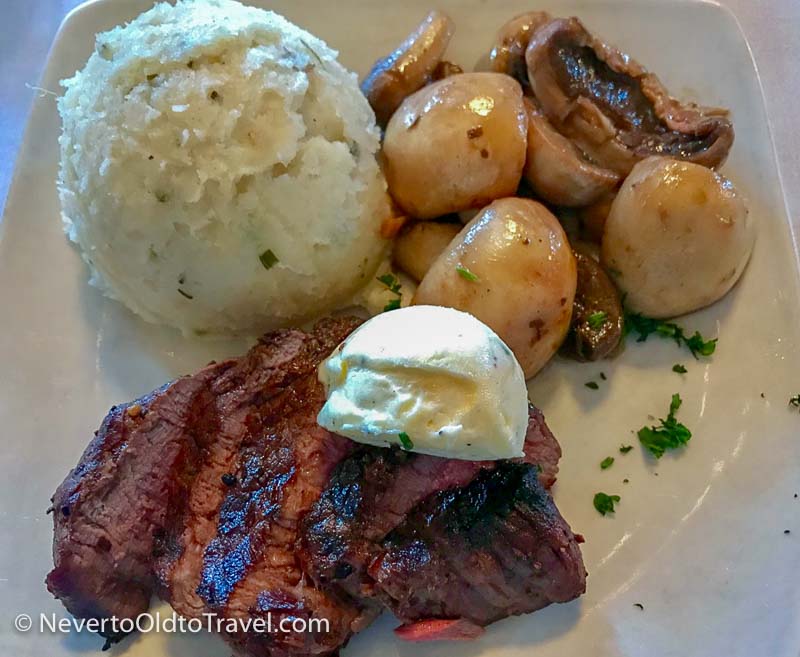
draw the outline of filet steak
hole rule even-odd
[[[368,565],[381,550],[381,541],[402,522],[417,505],[438,492],[460,488],[470,483],[481,471],[494,468],[498,462],[456,460],[386,449],[363,448],[342,462],[334,471],[329,484],[302,524],[298,546],[305,569],[319,586],[335,586],[357,600],[373,595],[374,584],[366,574]],[[548,488],[555,482],[561,450],[538,409],[530,405],[524,461],[539,466],[541,483]]]
[[[586,577],[576,540],[545,490],[555,481],[560,449],[539,411],[531,407],[524,458],[514,462],[468,462],[358,445],[318,426],[315,419],[324,401],[324,391],[316,376],[319,364],[360,322],[352,317],[319,321],[312,331],[286,330],[268,333],[243,357],[211,364],[194,375],[183,377],[131,403],[113,407],[76,466],[54,494],[54,567],[47,578],[47,588],[76,616],[84,618],[133,618],[147,609],[154,594],[169,602],[178,613],[194,619],[211,612],[221,619],[271,618],[272,631],[220,630],[237,654],[266,657],[333,654],[387,606],[406,623],[397,633],[407,639],[471,638],[488,622],[581,595]],[[275,630],[282,619],[324,619],[313,631]]]
[[[465,632],[465,621],[479,627],[508,616],[531,612],[555,602],[568,602],[585,592],[585,571],[577,539],[557,510],[550,495],[541,484],[537,467],[530,463],[499,462],[496,468],[482,471],[467,487],[437,493],[416,508],[383,542],[383,552],[370,563],[369,573],[383,602],[404,622],[428,624],[433,619],[453,620],[461,624],[460,633]],[[425,636],[406,627],[400,631],[416,640]]]
[[[269,655],[329,654],[345,643],[353,631],[369,621],[357,606],[317,589],[306,580],[294,552],[298,521],[317,499],[333,467],[353,449],[353,442],[319,428],[314,419],[325,397],[316,375],[317,366],[360,322],[354,318],[321,320],[310,334],[291,329],[267,334],[244,357],[209,366],[195,375],[184,377],[134,402],[112,408],[81,459],[53,496],[55,533],[53,551],[55,567],[47,577],[47,587],[76,617],[133,617],[146,610],[155,591],[187,618],[211,612],[227,618],[272,614],[277,623],[282,617],[316,617],[328,619],[328,633],[235,633],[225,637],[242,653]]]

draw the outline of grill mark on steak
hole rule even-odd
[[[235,475],[240,484],[230,490],[220,510],[217,533],[206,550],[204,567],[198,592],[211,608],[223,608],[251,565],[267,552],[285,550],[288,539],[290,546],[299,516],[316,500],[333,467],[353,449],[353,443],[347,439],[331,434],[317,425],[314,417],[306,412],[306,407],[319,408],[324,401],[324,395],[315,378],[309,378],[270,403],[260,412],[261,418],[251,420],[252,427],[241,447],[239,468]],[[269,560],[273,561],[281,555],[272,554]],[[297,462],[304,464],[301,470],[296,467]]]
[[[113,407],[75,467],[54,494],[54,569],[46,576],[47,587],[74,616],[85,618],[132,618],[147,609],[155,584],[152,568],[152,556],[176,515],[185,504],[188,488],[207,437],[207,432],[194,430],[192,425],[200,418],[212,432],[214,421],[207,411],[213,400],[209,388],[210,381],[230,367],[230,363],[222,363],[204,370],[193,377],[182,378],[131,403]]]
[[[206,556],[207,546],[217,538],[221,507],[227,522],[249,480],[242,474],[254,457],[278,459],[283,465],[261,481],[264,489],[281,490],[279,522],[270,526],[268,543],[293,546],[296,536],[296,522],[319,494],[331,468],[351,449],[351,442],[316,426],[315,420],[323,395],[315,375],[318,364],[360,323],[354,318],[322,320],[311,333],[281,330],[267,335],[243,357],[211,366],[194,375],[180,379],[131,404],[113,408],[79,463],[55,494],[54,569],[47,578],[48,587],[78,617],[133,617],[147,609],[154,588],[181,614],[194,618],[212,608],[197,592],[203,575],[218,567],[213,549]],[[255,650],[258,655],[328,654],[338,649],[364,620],[356,607],[317,590],[304,579],[291,550],[252,553],[247,573],[231,575],[225,586],[236,596],[242,583],[259,589],[245,606],[213,605],[224,613],[257,615],[278,609],[289,615],[321,616],[331,621],[331,634],[238,635],[226,637],[241,651]],[[265,438],[279,434],[284,445],[280,448]],[[256,514],[241,517],[244,524],[258,519]],[[227,476],[237,474],[234,487]],[[220,585],[222,573],[213,579]]]
[[[367,566],[381,550],[380,542],[421,502],[435,493],[467,486],[481,470],[495,468],[495,461],[480,462],[440,458],[395,450],[363,448],[358,453],[344,461],[334,472],[329,484],[302,524],[298,548],[304,568],[319,586],[332,586],[361,601],[373,594],[373,584],[367,574]],[[541,483],[549,488],[555,481],[561,450],[538,409],[530,405],[524,460],[539,466]]]
[[[498,463],[458,461],[357,445],[316,425],[316,416],[325,399],[317,377],[317,365],[360,323],[354,319],[323,320],[309,333],[287,330],[268,334],[245,356],[208,367],[129,404],[113,408],[80,461],[54,495],[54,569],[47,578],[48,587],[77,617],[133,617],[146,610],[154,590],[181,614],[193,618],[210,611],[225,619],[270,618],[274,627],[283,618],[326,619],[329,631],[272,633],[238,632],[222,634],[238,654],[265,657],[331,655],[378,614],[382,603],[402,611],[404,621],[425,621],[404,627],[403,636],[417,640],[474,636],[481,630],[473,617],[431,618],[435,595],[424,586],[420,589],[428,603],[411,614],[389,594],[399,583],[376,563],[390,563],[407,533],[421,531],[439,565],[431,581],[443,583],[441,596],[465,595],[474,605],[488,597],[483,580],[471,584],[459,575],[461,563],[444,559],[436,537],[453,503],[482,482],[487,494],[519,499],[521,486],[502,481],[490,488],[489,471],[508,467]],[[517,509],[484,520],[485,532],[497,538],[512,530],[520,532],[527,546],[555,546],[557,531],[570,532],[550,501],[544,512],[530,518]],[[497,567],[487,575],[504,593],[493,602],[496,617],[518,612],[519,579],[538,584],[527,563],[491,544]],[[536,409],[531,408],[524,460],[541,464],[538,476],[545,487],[554,482],[561,450]],[[480,521],[447,535],[465,562],[479,554],[470,539]],[[556,588],[576,591],[565,568],[553,574]],[[420,513],[427,513],[429,528],[421,529]],[[538,604],[545,598],[539,589],[531,591]],[[580,553],[565,556],[581,566]],[[372,576],[380,576],[378,596]],[[490,499],[480,509],[492,511]],[[538,526],[549,517],[550,528]]]
[[[229,619],[272,615],[275,624],[283,617],[325,617],[330,625],[329,633],[279,634],[233,633],[224,637],[243,654],[325,654],[345,643],[361,618],[358,608],[306,585],[293,550],[299,518],[318,497],[331,469],[352,449],[352,442],[316,426],[316,415],[325,398],[316,373],[318,365],[359,323],[354,319],[320,322],[312,335],[292,330],[269,335],[243,358],[218,391],[220,402],[219,414],[223,421],[223,437],[202,470],[193,492],[196,502],[195,513],[186,518],[181,557],[173,569],[166,565],[168,600],[180,613],[196,616],[209,610]],[[228,485],[226,475],[232,475],[236,485]]]
[[[371,595],[371,586],[366,577],[366,569],[382,539],[421,501],[435,491],[467,485],[483,467],[493,468],[493,463],[446,459],[406,452],[400,450],[368,447],[344,461],[335,471],[327,487],[304,521],[301,529],[298,547],[305,569],[316,583],[321,586],[334,584],[356,599]]]
[[[418,507],[384,542],[384,552],[370,565],[369,572],[384,603],[405,623],[434,619],[460,619],[482,626],[508,616],[531,612],[552,603],[572,600],[584,592],[586,575],[576,538],[556,508],[549,494],[540,483],[537,467],[525,463],[501,462],[494,470],[481,472],[469,486],[437,494]],[[407,634],[419,639],[418,633],[405,630]]]
[[[285,648],[288,643],[295,651],[307,651],[322,640],[327,645],[344,643],[359,623],[365,622],[358,607],[338,600],[307,582],[294,549],[299,521],[317,499],[334,466],[353,450],[354,444],[349,440],[329,433],[315,423],[316,413],[310,414],[304,409],[321,407],[324,395],[314,376],[307,383],[292,387],[288,399],[282,398],[263,412],[276,416],[265,423],[272,428],[267,434],[252,432],[252,440],[243,446],[241,464],[236,476],[242,483],[227,498],[221,512],[218,534],[206,550],[203,573],[198,591],[211,609],[218,610],[228,618],[265,617],[270,614],[274,625],[284,618],[324,618],[330,623],[325,636],[289,634],[276,642]],[[266,647],[275,647],[275,638],[248,633],[229,636],[229,640],[248,654],[262,654]]]
[[[316,366],[358,323],[356,319],[320,321],[312,334],[295,331],[279,331],[266,336],[213,385],[212,391],[216,398],[216,414],[220,418],[217,438],[210,448],[192,488],[187,512],[178,528],[183,534],[175,540],[177,547],[167,558],[159,560],[157,568],[162,586],[162,596],[168,599],[178,612],[189,617],[198,617],[207,610],[206,603],[215,608],[214,599],[204,600],[197,590],[204,572],[204,555],[206,548],[217,536],[219,515],[227,496],[237,494],[223,480],[224,475],[237,472],[242,458],[241,448],[253,431],[266,431],[270,417],[260,418],[257,409],[273,401],[279,410],[281,400],[287,398],[287,392],[301,380],[316,379]],[[303,411],[315,417],[318,409],[313,405]]]

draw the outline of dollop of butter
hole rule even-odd
[[[399,446],[414,452],[456,459],[491,460],[523,456],[523,446],[528,423],[528,394],[522,369],[509,347],[487,326],[471,315],[451,308],[419,305],[386,312],[370,319],[355,331],[319,366],[319,378],[326,390],[327,400],[317,417],[319,424],[329,430],[358,442],[380,446]]]

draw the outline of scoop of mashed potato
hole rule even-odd
[[[183,0],[174,5],[160,3],[128,24],[97,36],[95,51],[81,71],[64,83],[66,91],[58,104],[63,124],[59,188],[64,222],[69,237],[78,244],[92,272],[91,282],[148,321],[170,325],[188,333],[253,333],[297,322],[343,304],[370,278],[386,250],[378,228],[390,212],[385,183],[375,157],[380,143],[372,112],[358,88],[357,79],[337,62],[337,53],[321,41],[276,14],[225,0]]]

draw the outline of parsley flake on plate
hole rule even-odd
[[[604,470],[608,469],[613,464],[615,460],[613,456],[608,456],[601,461],[600,466],[601,469]]]
[[[594,390],[598,390],[599,389],[599,385],[597,382],[593,381],[589,381],[584,384],[587,388]]]
[[[260,254],[259,259],[263,267],[267,270],[271,269],[271,268],[280,261],[271,249],[264,250],[264,252]]]
[[[687,373],[687,371],[686,367],[681,364],[676,364],[672,366],[672,371],[676,373],[683,374]]]
[[[655,458],[661,458],[667,450],[676,449],[687,444],[692,435],[690,430],[676,419],[675,415],[682,403],[680,395],[673,393],[667,418],[660,420],[660,426],[643,427],[637,432],[640,442]]]
[[[697,360],[701,356],[708,357],[714,353],[718,339],[705,340],[697,330],[692,336],[687,337],[683,328],[672,322],[649,318],[637,313],[625,313],[625,334],[635,331],[638,335],[636,342],[645,342],[651,334],[673,339],[680,346],[686,346]]]
[[[790,398],[788,403],[791,407],[800,409],[800,394]],[[763,397],[763,392],[762,395]]]
[[[594,507],[600,514],[604,516],[608,513],[615,513],[615,503],[620,502],[620,495],[609,495],[603,492],[599,492],[594,495],[593,503]]]
[[[625,454],[629,452],[633,449],[633,445],[621,445],[619,449],[619,453]]]

